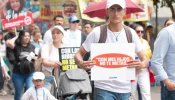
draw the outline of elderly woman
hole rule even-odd
[[[41,50],[41,57],[43,60],[43,62],[42,69],[46,77],[45,80],[44,88],[45,87],[50,90],[51,90],[51,88],[53,80],[52,73],[53,69],[59,69],[60,65],[61,67],[61,62],[59,60],[59,55],[58,48],[60,48],[64,46],[62,41],[63,37],[64,32],[65,33],[64,29],[60,26],[54,26],[51,30],[53,42],[48,44],[43,45],[42,49]]]
[[[150,81],[148,68],[144,68],[144,69],[137,70],[136,73],[136,81],[134,82],[132,82],[132,88],[131,93],[134,97],[134,99],[136,99],[135,96],[135,92],[137,87],[137,83],[139,85],[141,94],[142,100],[151,100],[150,85]],[[152,55],[152,53],[150,47],[148,43],[145,39],[142,38],[144,33],[144,30],[142,26],[140,25],[135,25],[134,30],[135,30],[137,34],[140,39],[140,41],[141,41],[144,48],[145,53],[147,58],[150,59]]]

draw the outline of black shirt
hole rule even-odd
[[[21,52],[30,52],[28,53],[33,52],[34,52],[35,47],[31,44],[27,45],[29,46],[24,47],[20,45],[16,45],[14,49],[15,63],[15,65],[13,69],[13,73],[22,74],[19,67],[20,67],[18,63],[20,62],[19,55],[20,57]]]

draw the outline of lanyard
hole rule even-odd
[[[36,86],[35,88],[36,96],[37,100],[38,100],[38,92]],[[45,95],[44,88],[43,91],[43,100],[44,100]]]

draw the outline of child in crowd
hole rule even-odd
[[[34,85],[35,86],[30,88],[23,94],[25,95],[23,95],[21,100],[58,100],[53,96],[51,95],[49,91],[45,88],[43,87],[45,76],[42,72],[35,72],[33,75],[33,80],[32,80]]]

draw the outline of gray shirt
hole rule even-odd
[[[160,31],[157,38],[155,42],[153,54],[152,58],[151,62],[152,60],[152,69],[155,75],[156,80],[160,80],[160,81],[164,80],[168,78],[173,82],[175,82],[175,72],[174,74],[175,70],[175,23],[165,28]],[[164,62],[165,69],[163,68],[163,64]]]

